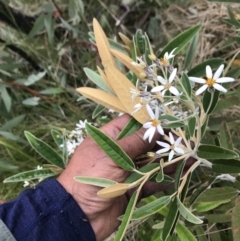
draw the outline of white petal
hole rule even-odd
[[[164,89],[162,92],[162,96],[164,97],[165,93],[167,90],[168,89]]]
[[[146,105],[147,111],[151,119],[154,119],[155,117],[155,116],[150,106],[148,104]]]
[[[206,74],[207,78],[212,78],[212,70],[210,66],[208,64],[206,67]]]
[[[167,143],[159,141],[156,141],[157,144],[165,148],[168,148],[168,151],[170,149],[170,145]]]
[[[177,147],[180,143],[182,141],[182,137],[179,137],[175,142],[174,146]]]
[[[158,81],[162,84],[165,85],[167,83],[167,79],[166,81],[162,76],[157,76]]]
[[[202,78],[194,77],[189,77],[189,81],[190,80],[197,83],[205,84],[206,82],[206,80]]]
[[[173,145],[174,143],[174,138],[171,132],[169,132],[170,143]]]
[[[172,85],[169,89],[169,90],[173,95],[178,96],[180,95],[179,91],[174,87]]]
[[[152,127],[152,122],[147,122],[143,124],[143,128],[148,128]]]
[[[215,73],[213,77],[214,80],[217,80],[221,75],[224,68],[224,64],[220,65],[220,66]]]
[[[205,91],[208,87],[207,83],[206,85],[205,83],[203,86],[198,89],[195,93],[197,95],[198,95]]]
[[[159,154],[164,153],[169,151],[169,148],[164,148],[159,150],[155,153]]]
[[[232,82],[236,79],[229,77],[221,77],[223,78],[218,78],[216,81],[216,83],[221,83]]]
[[[173,49],[170,53],[168,57],[168,59],[169,59],[175,56],[174,54],[173,56],[173,52],[177,49],[177,47]]]
[[[177,71],[177,68],[175,68],[171,74],[169,78],[169,83],[171,83],[174,79],[176,75]]]
[[[162,127],[160,127],[162,126],[158,124],[157,127],[158,132],[162,135],[164,135],[164,131]]]
[[[219,84],[215,83],[214,85],[213,83],[213,87],[218,90],[222,92],[227,92],[227,88],[226,90],[224,87]]]
[[[151,133],[151,129],[149,128],[144,134],[143,139],[146,140],[149,136]]]
[[[171,152],[170,152],[168,157],[168,161],[171,161],[174,155],[174,151],[172,149]]]
[[[155,119],[157,119],[158,121],[159,115],[159,108],[157,104],[155,107]]]
[[[149,131],[149,140],[148,138],[150,144],[150,142],[151,142],[153,137],[155,133],[156,128],[154,127],[152,127],[148,129]]]
[[[156,92],[161,91],[165,88],[162,84],[161,86],[158,86],[151,89],[151,92]]]
[[[174,149],[177,153],[182,154],[184,154],[184,150],[178,147],[175,147]]]

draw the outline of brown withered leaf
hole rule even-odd
[[[132,59],[128,56],[121,52],[114,49],[110,49],[110,52],[121,62],[129,69],[132,71],[138,76],[141,74],[139,73],[143,73],[143,68],[141,66],[137,66],[131,63],[134,62],[133,59]]]
[[[110,51],[110,45],[106,36],[103,30],[98,21],[94,18],[93,21],[93,28],[96,42],[98,49],[99,54],[102,61],[103,66],[111,65],[116,66],[115,60]]]
[[[97,193],[98,196],[102,198],[112,198],[117,197],[123,195],[130,187],[131,189],[131,184],[122,183],[118,183],[116,184],[115,184],[111,186],[105,188],[101,190]]]
[[[98,66],[97,67],[98,71],[100,75],[104,81],[108,86],[111,90],[112,89],[109,81],[108,80],[106,75],[102,69]]]
[[[80,87],[82,88],[77,88],[77,91],[85,97],[90,99],[98,104],[100,104],[106,107],[107,108],[112,109],[118,112],[122,112],[127,113],[127,111],[124,106],[118,98],[118,97],[112,95],[102,90],[98,89],[91,88],[87,87]]]
[[[127,37],[127,36],[120,32],[118,33],[121,39],[126,46],[130,49],[131,49],[132,44],[132,40]]]
[[[136,100],[132,100],[132,96],[130,92],[130,88],[138,90],[136,88],[126,76],[113,66],[108,66],[105,70],[107,76],[109,81],[111,81],[111,87],[112,85],[114,91],[125,108],[130,115],[133,112],[135,104],[140,103],[140,98],[138,97],[134,99]],[[144,123],[149,119],[149,116],[146,110],[146,108],[142,108],[132,116],[139,122],[143,124]]]

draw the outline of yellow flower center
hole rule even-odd
[[[164,66],[169,66],[170,65],[168,59],[164,58],[161,58],[160,61]]]
[[[152,122],[152,126],[157,127],[157,126],[159,123],[160,122],[156,119],[153,119]]]
[[[146,78],[147,74],[146,76],[146,73],[142,72],[139,74],[139,78],[141,79]]]
[[[211,78],[207,78],[206,83],[209,87],[213,87],[214,83],[215,85],[215,80]]]
[[[149,59],[153,60],[151,61],[156,61],[157,57],[153,54],[149,54],[151,55],[148,55]]]
[[[171,86],[171,84],[170,83],[166,83],[164,86],[165,89],[169,89]]]

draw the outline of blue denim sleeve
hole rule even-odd
[[[0,218],[11,232],[17,241],[50,241],[54,240],[61,241],[95,241],[95,235],[90,224],[85,215],[71,195],[66,192],[59,182],[53,179],[49,179],[41,183],[34,189],[29,189],[22,192],[16,200],[0,205]]]

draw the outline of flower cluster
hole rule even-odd
[[[132,114],[133,115],[143,108],[146,108],[150,120],[142,125],[146,130],[143,139],[152,142],[154,136],[157,131],[169,143],[158,141],[156,143],[162,147],[156,154],[168,155],[168,161],[171,161],[175,155],[184,155],[184,145],[181,144],[184,135],[182,131],[178,131],[183,125],[187,126],[190,119],[198,117],[198,121],[203,111],[202,105],[199,101],[198,95],[202,94],[206,90],[210,92],[219,91],[224,92],[228,91],[220,84],[234,81],[234,79],[230,77],[221,77],[225,65],[221,65],[214,74],[210,66],[206,66],[206,78],[195,77],[191,76],[187,77],[190,88],[193,88],[194,83],[203,84],[192,96],[189,96],[183,83],[181,77],[178,77],[178,70],[170,63],[173,61],[175,48],[170,53],[166,52],[163,57],[159,59],[152,54],[147,57],[152,61],[152,65],[148,65],[143,56],[137,58],[137,62],[133,62],[131,64],[139,67],[143,70],[138,76],[136,87],[137,89],[130,88],[130,92],[134,101],[139,96],[140,101],[135,104]],[[164,129],[166,128],[174,130],[174,136],[170,131],[168,136],[166,135]],[[201,123],[196,123],[197,127],[201,125]],[[192,131],[197,130],[196,126]],[[190,149],[190,144],[188,144],[188,149]]]
[[[66,135],[65,142],[59,146],[67,152],[68,156],[71,156],[74,152],[77,147],[81,144],[87,135],[85,126],[87,122],[87,120],[82,121],[81,119],[76,125],[76,128]]]

